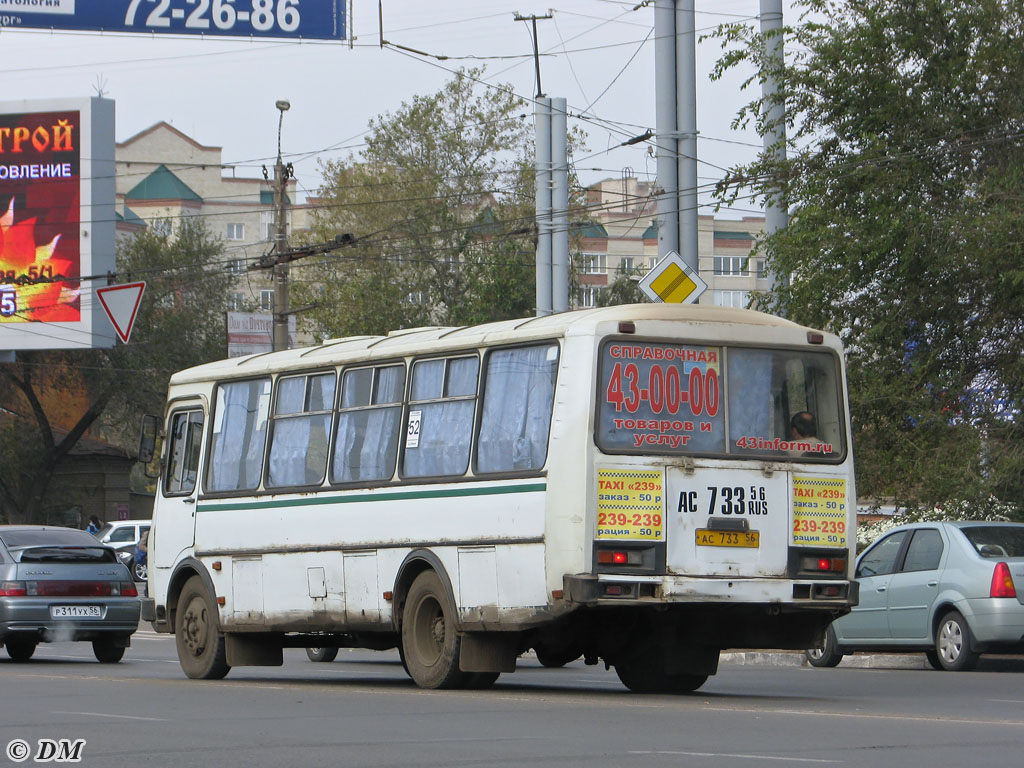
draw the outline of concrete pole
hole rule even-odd
[[[655,11],[656,142],[657,156],[656,166],[658,194],[657,206],[658,216],[658,258],[662,258],[670,252],[679,250],[677,107],[676,89],[675,0],[656,0]]]
[[[568,208],[569,204],[568,183],[567,124],[567,103],[564,97],[550,98],[551,106],[552,221],[552,312],[563,312],[569,309],[569,225]]]
[[[784,94],[778,81],[770,72],[765,72],[762,93],[766,109],[766,131],[763,137],[763,149],[766,155],[782,160],[786,159],[786,135]],[[760,0],[760,27],[762,35],[767,36],[766,45],[767,58],[775,66],[781,65],[784,59],[783,18],[782,0]],[[767,204],[765,212],[765,234],[770,235],[788,226],[788,211],[784,200],[777,199]],[[788,276],[774,273],[770,277],[774,289],[788,285]]]
[[[535,199],[537,229],[536,266],[536,316],[548,315],[552,314],[552,244],[551,221],[552,196],[551,149],[551,100],[546,97],[537,97],[535,104]]]
[[[273,268],[274,288],[273,327],[273,351],[289,349],[288,324],[289,297],[288,292],[289,268],[288,263],[280,260],[281,255],[287,250],[286,186],[289,176],[288,167],[283,163],[281,155],[281,130],[284,112],[290,108],[289,102],[280,99],[276,104],[280,112],[278,136],[278,151],[274,171],[275,252],[277,259]]]
[[[697,135],[696,58],[694,0],[677,0],[675,19],[676,64],[678,141],[678,177],[679,253],[684,263],[695,271],[699,273],[698,238],[697,179]]]

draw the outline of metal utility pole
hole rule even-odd
[[[693,271],[699,272],[698,243],[697,187],[695,26],[693,0],[657,0],[655,7],[656,110],[658,206],[658,250],[659,260],[675,250]]]
[[[765,104],[765,120],[766,128],[763,138],[763,149],[766,155],[781,160],[786,159],[785,97],[779,82],[770,69],[783,65],[784,59],[783,15],[782,0],[760,0],[760,30],[765,39],[767,66],[763,79],[762,94]],[[785,201],[775,189],[773,199],[766,205],[765,216],[766,236],[788,227],[788,213]],[[774,273],[770,276],[774,289],[788,284],[788,276]]]
[[[551,137],[551,99],[539,95],[535,100],[535,202],[537,229],[537,240],[535,260],[536,290],[536,316],[544,316],[552,314],[552,229],[551,222],[552,200]]]
[[[287,238],[286,197],[287,183],[292,174],[292,167],[283,163],[281,155],[281,133],[284,112],[291,108],[288,100],[277,100],[276,107],[280,111],[277,147],[277,157],[274,169],[274,201],[275,229],[274,252],[279,258],[288,248]],[[288,330],[289,300],[288,290],[289,268],[288,261],[277,258],[274,268],[273,351],[287,350],[289,346]]]
[[[552,18],[551,14],[525,16],[515,13],[515,21],[531,21],[537,91],[535,99],[535,199],[538,236],[536,251],[536,316],[542,316],[569,310],[569,289],[567,113],[566,99],[545,97],[541,83],[537,21]]]
[[[675,16],[676,31],[677,104],[679,140],[678,146],[679,216],[679,240],[681,260],[699,274],[698,235],[697,177],[696,43],[694,0],[678,0]]]
[[[569,307],[569,217],[567,130],[567,102],[565,97],[551,97],[550,101],[551,109],[551,212],[551,285],[552,309],[554,313],[567,311]]]

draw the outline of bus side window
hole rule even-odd
[[[294,376],[278,379],[270,447],[266,486],[271,487],[321,485],[326,473],[328,445],[334,401],[335,376],[332,372],[310,375]]]
[[[487,358],[481,424],[477,447],[477,472],[490,473],[538,469],[545,465],[558,359],[558,346],[552,344],[492,351]]]
[[[405,368],[403,364],[351,369],[344,373],[341,401],[339,408],[331,474],[331,483],[369,482],[389,480],[393,477],[397,456],[405,382]]]
[[[213,492],[222,491],[255,490],[259,485],[267,431],[270,397],[270,378],[225,383],[217,387],[211,453],[206,480],[206,489]]]
[[[182,494],[186,495],[191,493],[195,487],[197,476],[204,418],[202,410],[190,410],[174,413],[171,420],[169,461],[164,486],[164,494],[168,496]]]
[[[450,476],[463,475],[468,468],[473,427],[479,362],[476,356],[425,360],[416,362],[412,370],[412,388],[409,407],[409,430],[417,429],[415,436],[407,435],[403,460],[403,476],[410,477]]]

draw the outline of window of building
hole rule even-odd
[[[581,308],[589,308],[596,307],[598,296],[602,288],[598,286],[585,285],[580,287],[578,296],[579,296],[578,306]]]
[[[244,304],[244,295],[241,293],[233,293],[229,295],[228,304],[228,310],[237,312],[243,310]]]
[[[632,271],[634,267],[634,257],[622,257],[619,264],[618,271],[622,273],[628,273]]]
[[[344,375],[331,475],[332,483],[390,480],[394,473],[401,427],[402,404],[405,386],[405,366],[400,364],[346,370]]]
[[[475,407],[479,362],[476,356],[423,360],[415,363],[412,370],[407,433],[403,461],[403,475],[407,477],[450,476],[464,474],[468,468]]]
[[[156,234],[164,236],[169,236],[173,234],[173,221],[169,218],[154,218],[149,223],[150,230]]]
[[[737,290],[716,290],[714,293],[714,301],[715,305],[720,306],[742,308],[746,308],[749,300],[749,292]]]
[[[229,259],[227,262],[227,268],[230,275],[239,276],[246,272],[246,265],[244,259]]]
[[[260,223],[262,240],[267,241],[273,241],[276,236],[275,216],[273,210],[265,210],[260,212]],[[285,220],[285,229],[286,237],[290,232],[290,225],[291,217],[289,213],[286,213]]]
[[[227,223],[227,239],[230,240],[240,241],[244,239],[244,225],[241,223]]]
[[[607,274],[607,254],[603,253],[583,253],[581,256],[581,272],[585,274]]]
[[[271,289],[265,289],[260,291],[260,308],[265,311],[274,311],[274,305],[275,291]]]
[[[714,256],[714,274],[722,276],[744,276],[748,275],[748,257],[744,256]]]
[[[477,471],[484,473],[539,469],[545,463],[558,358],[558,347],[554,343],[523,348],[499,350],[490,353],[487,359],[480,431],[477,446]]]
[[[271,383],[269,378],[223,384],[217,387],[210,460],[206,485],[209,491],[256,490],[260,481],[269,412]]]
[[[318,485],[323,481],[326,471],[329,439],[334,402],[335,376],[332,372],[282,378],[278,380],[270,446],[266,487],[280,487]]]

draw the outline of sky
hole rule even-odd
[[[508,84],[525,99],[536,93],[531,27],[514,15],[552,15],[537,22],[544,94],[567,98],[571,123],[587,132],[587,148],[573,158],[583,183],[630,174],[653,180],[657,163],[647,144],[616,148],[623,140],[655,128],[653,7],[636,7],[641,0],[485,0],[380,0],[384,35],[379,29],[377,0],[353,0],[350,42],[301,42],[262,39],[196,38],[142,34],[73,33],[3,28],[0,32],[0,70],[5,74],[2,101],[103,95],[116,101],[117,141],[122,141],[158,122],[166,121],[202,144],[223,147],[223,162],[237,166],[237,175],[257,177],[276,155],[279,98],[291,102],[282,127],[282,152],[294,165],[301,194],[315,194],[320,181],[319,162],[358,152],[370,118],[396,110],[415,95],[437,92],[460,66],[486,66],[485,82]],[[715,39],[697,43],[699,184],[713,184],[727,167],[755,158],[761,141],[752,130],[738,131],[729,127],[740,106],[757,94],[740,90],[744,74],[734,73],[715,83],[708,77],[721,50]],[[695,0],[698,37],[722,23],[756,19],[758,0]],[[717,214],[731,219],[760,213],[757,204],[748,201]],[[382,35],[385,40],[429,55],[379,47]],[[156,0],[141,0],[143,9]]]

